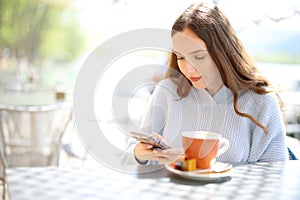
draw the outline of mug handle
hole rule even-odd
[[[220,147],[217,154],[217,157],[223,154],[228,150],[229,146],[229,141],[225,138],[221,138],[219,142],[220,144],[221,149]]]

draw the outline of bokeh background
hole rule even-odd
[[[54,92],[63,91],[72,103],[72,96],[77,75],[82,65],[91,52],[105,41],[117,35],[127,31],[142,28],[157,28],[170,29],[177,17],[192,3],[199,1],[189,0],[88,0],[0,0],[0,103],[15,102],[19,93],[24,92],[32,92],[36,94],[34,98],[40,98],[35,91],[49,90]],[[280,94],[283,100],[288,134],[296,138],[300,138],[300,19],[300,0],[216,0],[214,1],[205,1],[216,3],[228,17],[256,64],[271,81],[276,86],[282,90]],[[127,65],[135,66],[148,64],[155,59],[155,63],[165,64],[167,60],[166,52],[138,51],[131,53],[128,57],[124,57],[114,64],[121,67]],[[138,123],[150,92],[138,92],[129,105],[130,116]],[[111,119],[110,106],[98,112],[107,115],[103,118],[109,123]],[[162,73],[158,71],[158,73],[154,73],[153,80],[159,81]],[[126,92],[126,84],[122,89]],[[111,106],[109,98],[107,104]],[[108,89],[113,92],[114,88]]]

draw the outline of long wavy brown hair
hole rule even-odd
[[[252,116],[246,113],[240,112],[237,105],[238,97],[238,92],[251,90],[258,94],[265,94],[274,91],[274,89],[269,82],[259,71],[254,65],[237,36],[229,21],[216,5],[208,5],[201,3],[199,4],[192,4],[175,22],[172,28],[172,36],[178,32],[180,32],[187,28],[193,31],[199,38],[205,42],[209,53],[219,70],[224,84],[228,88],[232,91],[234,99],[234,109],[237,114],[243,117],[247,117],[260,127],[267,133],[267,128],[260,123]],[[169,78],[176,82],[178,95],[182,98],[187,96],[191,88],[191,84],[180,71],[178,66],[176,54],[170,53],[169,67],[165,75],[166,78]]]

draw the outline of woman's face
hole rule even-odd
[[[205,42],[198,37],[194,32],[187,28],[182,31],[174,34],[172,39],[173,47],[173,51],[177,56],[177,62],[180,70],[184,75],[192,84],[195,88],[200,89],[206,89],[212,96],[223,86],[223,82],[219,71],[215,63],[208,52]]]

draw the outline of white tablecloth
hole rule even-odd
[[[150,173],[133,173],[131,174],[118,172],[104,168],[57,168],[53,167],[39,168],[12,168],[7,170],[8,176],[8,184],[12,200],[33,200],[37,199],[42,200],[54,199],[56,200],[60,199],[64,200],[85,199],[105,200],[112,199],[148,199],[152,200],[187,199],[222,199],[227,200],[238,199],[258,199],[269,200],[280,199],[286,200],[293,199],[300,199],[300,161],[290,161],[286,163],[264,163],[238,166],[234,167],[234,172],[232,176],[217,182],[195,181],[189,180],[170,173],[161,166],[161,169]],[[137,172],[144,168],[149,168],[149,166],[136,167]]]

